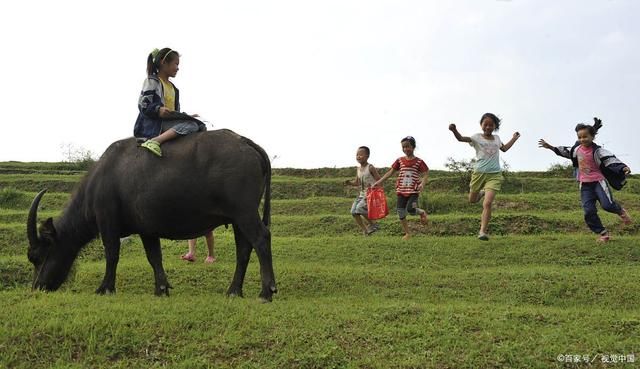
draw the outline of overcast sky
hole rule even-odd
[[[574,126],[600,116],[605,124],[597,140],[629,164],[633,171],[640,172],[639,128],[640,106],[640,0],[553,0],[311,1],[67,1],[24,0],[5,2],[0,15],[2,85],[0,89],[2,140],[0,144],[0,161],[57,161],[65,159],[61,145],[69,144],[101,154],[111,142],[131,136],[148,53],[154,48],[171,47],[181,53],[180,72],[174,80],[181,93],[182,110],[199,114],[219,128],[229,128],[254,140],[267,150],[275,167],[339,167],[355,165],[356,147],[367,144],[371,149],[371,164],[388,167],[402,153],[399,140],[408,134],[417,138],[417,153],[434,169],[442,169],[447,158],[470,159],[475,153],[469,145],[457,142],[446,127],[453,121],[464,136],[478,132],[481,114],[492,111],[504,119],[500,135],[505,142],[517,130],[523,136],[502,158],[515,170],[544,170],[554,163],[564,162],[549,151],[537,148],[537,139],[544,138],[552,144],[571,145],[575,140]]]

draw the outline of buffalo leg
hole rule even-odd
[[[158,296],[165,295],[169,296],[169,288],[171,288],[168,282],[162,263],[162,256],[160,244],[160,239],[156,237],[144,236],[140,235],[145,249],[147,258],[154,271],[155,285],[155,294]]]
[[[243,293],[242,288],[248,264],[250,259],[250,255],[252,248],[251,244],[242,233],[236,224],[233,224],[234,234],[236,246],[236,268],[233,280],[227,292],[228,296],[236,296],[243,297]]]
[[[121,246],[119,237],[102,234],[102,235],[106,261],[106,268],[104,277],[101,285],[97,288],[96,293],[101,294],[116,293],[115,282],[117,265],[119,260],[120,246]]]
[[[266,301],[271,301],[273,293],[277,292],[272,262],[271,243],[271,236],[269,230],[260,220],[257,216],[250,221],[243,223],[239,223],[240,230],[249,241],[255,250],[259,260],[260,266],[260,271],[262,283],[262,289],[259,297]]]

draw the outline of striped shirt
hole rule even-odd
[[[421,174],[427,172],[429,169],[425,162],[421,158],[415,157],[412,159],[408,159],[405,157],[400,157],[392,165],[393,170],[400,171],[396,183],[396,194],[407,197],[413,194],[419,193],[418,189],[417,189],[421,179]]]

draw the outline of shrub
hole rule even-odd
[[[0,208],[6,208],[15,209],[28,207],[30,203],[30,199],[22,192],[15,189],[11,187],[6,187],[1,189],[0,190]]]
[[[546,172],[547,175],[555,177],[572,177],[574,172],[574,168],[573,168],[572,164],[563,164],[558,163],[551,165],[547,171]]]

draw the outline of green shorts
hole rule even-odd
[[[504,178],[501,172],[492,173],[488,173],[474,172],[472,175],[469,187],[470,187],[470,192],[478,192],[483,189],[488,190],[501,191],[501,185],[504,180]]]

